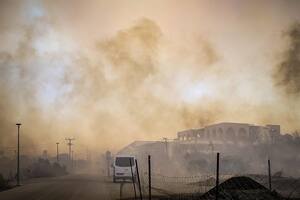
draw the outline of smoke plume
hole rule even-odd
[[[287,32],[285,32],[285,37],[288,41],[288,48],[284,53],[282,57],[282,61],[278,64],[276,70],[277,70],[274,76],[276,81],[276,84],[281,87],[285,90],[287,94],[298,95],[299,95],[300,91],[300,23],[296,23],[291,26]]]
[[[286,34],[286,39],[282,38],[280,33],[295,19],[300,20],[298,3],[275,3],[271,6],[264,3],[257,4],[248,2],[246,6],[235,1],[228,3],[216,3],[201,1],[176,2],[172,1],[132,1],[125,3],[110,1],[74,1],[72,6],[64,1],[1,1],[0,6],[0,146],[4,148],[15,148],[16,140],[16,122],[21,122],[22,144],[23,152],[39,154],[44,149],[54,152],[56,147],[55,143],[60,141],[62,153],[68,149],[64,142],[65,137],[76,137],[74,149],[83,152],[88,148],[95,151],[110,149],[116,150],[135,140],[159,140],[164,137],[174,138],[177,132],[184,129],[197,128],[216,122],[227,121],[261,124],[269,123],[281,124],[284,131],[292,131],[299,128],[299,105],[297,98],[289,99],[285,94],[298,96],[300,90],[299,69],[299,24],[294,25]],[[287,43],[288,47],[279,64],[275,66],[275,76],[270,75],[274,67],[274,59],[269,56],[278,53]],[[220,19],[227,19],[226,24]],[[280,93],[283,88],[286,94]]]

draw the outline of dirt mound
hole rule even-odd
[[[267,188],[250,178],[245,176],[242,176],[238,177],[233,177],[227,180],[219,185],[219,199],[222,200],[232,199],[241,200],[266,200],[271,199],[273,200],[282,199],[281,196],[274,192],[269,191]],[[216,186],[203,195],[198,199],[215,199],[216,190]]]
[[[233,177],[227,180],[219,185],[219,190],[265,190],[268,188],[266,188],[262,185],[252,179],[248,177],[242,176],[238,177]]]

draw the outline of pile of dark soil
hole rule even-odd
[[[262,185],[250,178],[243,176],[238,177],[233,177],[225,181],[219,185],[219,192],[218,199],[221,200],[279,200],[283,199],[279,194],[274,191],[272,192]],[[193,194],[177,195],[161,198],[159,198],[164,200],[168,199],[173,200],[177,199],[186,200],[215,200],[216,198],[215,193],[216,195],[216,189],[215,187],[203,194]]]
[[[276,200],[283,199],[278,193],[274,192],[272,192],[262,185],[252,179],[248,177],[242,176],[238,177],[233,177],[227,180],[219,185],[219,194],[218,199],[223,200],[233,200],[231,199],[238,200]],[[208,200],[215,199],[216,191],[216,187],[214,187],[206,193],[202,195],[199,199],[202,200]]]

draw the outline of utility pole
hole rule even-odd
[[[20,129],[21,123],[18,123],[16,124],[18,128],[18,135],[17,139],[18,137],[17,141],[18,139],[17,144],[17,186],[20,186]]]
[[[72,141],[76,139],[73,138],[66,138],[64,139],[68,141],[67,145],[69,146],[69,161],[71,161],[72,160],[71,155],[72,150],[71,147],[73,145]]]
[[[56,143],[57,147],[57,163],[59,163],[59,149],[58,148],[59,142]]]
[[[72,170],[74,167],[74,151],[72,149],[71,156],[71,161],[72,165],[71,163],[72,166]]]

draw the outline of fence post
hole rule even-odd
[[[132,160],[133,159],[129,158],[130,162],[131,172],[132,177],[133,187],[134,191],[135,199],[136,200],[136,191],[135,184],[135,180],[132,167]]]
[[[140,200],[142,200],[142,195],[141,186],[139,173],[138,164],[137,160],[135,159],[136,168],[138,183],[140,195]]]
[[[270,159],[268,159],[268,172],[269,186],[269,190],[272,191],[271,177],[271,168]]]
[[[216,195],[215,193],[216,197],[216,200],[218,200],[219,190],[219,151],[217,154],[217,160],[216,175]]]
[[[122,198],[123,194],[123,188],[124,184],[123,181],[120,185],[120,200]]]
[[[152,156],[148,155],[148,177],[149,191],[149,200],[151,200],[151,157]]]

